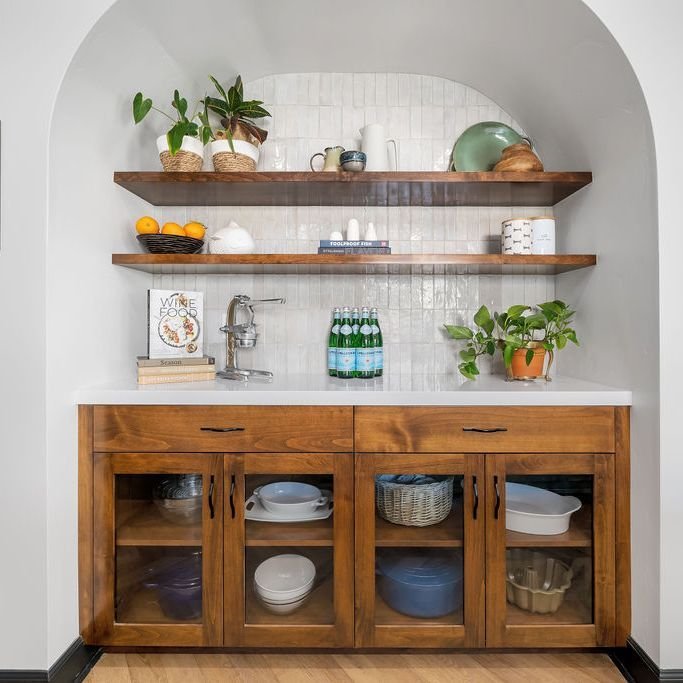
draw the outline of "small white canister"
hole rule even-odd
[[[512,218],[502,222],[502,254],[531,254],[532,240],[532,227],[530,219],[522,218]]]
[[[552,255],[556,253],[555,224],[555,218],[550,216],[538,216],[530,218],[532,226],[532,254],[547,255]]]

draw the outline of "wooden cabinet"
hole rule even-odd
[[[81,630],[86,643],[117,646],[412,648],[601,647],[623,644],[629,632],[629,511],[628,408],[597,407],[523,408],[327,407],[224,407],[82,406],[79,412],[79,566]],[[442,521],[422,527],[391,523],[391,508],[379,515],[377,477],[425,475],[450,485],[450,508]],[[547,536],[510,531],[506,517],[506,496],[520,483],[579,498],[582,505],[565,533]],[[255,568],[271,556],[290,553],[306,556],[316,567],[315,585],[305,604],[289,614],[272,614],[254,593]],[[253,519],[251,496],[260,485],[289,480],[313,483],[332,500],[332,512],[314,521],[277,523]],[[560,607],[544,613],[521,608],[510,586],[528,566],[550,562],[572,576]],[[416,560],[428,568],[427,589],[446,577],[452,584],[446,609],[432,603],[429,613],[417,614],[406,597],[418,590],[396,591],[394,566],[413,572]],[[187,511],[165,487],[194,487],[194,502]]]

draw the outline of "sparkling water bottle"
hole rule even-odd
[[[356,351],[354,345],[354,339],[351,316],[349,307],[344,307],[342,311],[341,324],[339,331],[337,343],[336,362],[337,378],[349,379],[354,377],[355,369],[355,359]]]
[[[339,307],[333,309],[333,318],[328,340],[328,376],[337,377],[337,351],[339,331],[341,326],[341,313]]]
[[[369,321],[372,329],[372,333],[374,352],[374,376],[378,377],[383,375],[383,341],[381,329],[378,322],[378,313],[377,308],[372,308],[370,312],[370,317]]]
[[[363,307],[360,322],[356,353],[356,365],[357,377],[364,379],[374,378],[375,373],[375,351],[373,334],[373,330],[370,323],[369,310],[367,307]]]

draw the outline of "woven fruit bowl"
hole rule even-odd
[[[145,234],[136,236],[138,240],[146,251],[153,254],[191,254],[198,253],[202,248],[204,244],[203,240],[185,236],[161,234]]]

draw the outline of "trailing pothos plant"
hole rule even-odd
[[[244,100],[242,77],[238,75],[234,84],[228,89],[227,93],[215,77],[209,76],[220,97],[206,96],[202,102],[205,108],[219,116],[222,129],[216,130],[214,134],[215,139],[227,139],[233,153],[234,151],[233,139],[246,139],[250,136],[262,144],[266,139],[268,132],[254,124],[253,120],[272,116],[263,106],[263,101],[255,100]]]
[[[510,367],[514,353],[521,349],[527,349],[525,359],[528,366],[534,358],[534,347],[540,346],[549,352],[563,349],[569,341],[578,346],[579,342],[575,330],[570,326],[575,312],[563,301],[556,300],[539,304],[534,308],[524,305],[512,305],[507,311],[500,313],[494,312],[492,317],[486,306],[482,306],[474,316],[474,328],[444,324],[450,338],[466,342],[465,348],[460,351],[459,372],[468,379],[475,379],[479,372],[477,361],[483,355],[493,356],[497,349],[501,349],[506,369]]]
[[[173,116],[154,106],[151,98],[145,98],[141,92],[137,93],[133,100],[133,116],[135,124],[140,123],[152,109],[169,119],[173,124],[166,134],[170,154],[174,155],[181,149],[183,137],[187,136],[199,139],[205,146],[212,137],[212,131],[209,123],[208,112],[205,104],[201,110],[202,101],[197,104],[191,116],[187,116],[188,106],[187,100],[181,97],[177,88],[173,95],[172,106],[175,111]]]

